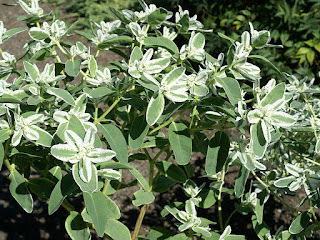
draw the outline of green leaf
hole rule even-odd
[[[146,119],[147,123],[151,126],[155,124],[160,117],[163,112],[164,108],[165,102],[164,96],[161,94],[155,93],[150,100],[149,104],[148,105],[146,116]]]
[[[146,37],[148,38],[144,39],[144,45],[148,47],[161,47],[167,49],[170,53],[175,54],[179,54],[179,50],[175,43],[171,40],[167,38],[163,37]]]
[[[83,220],[81,214],[77,213],[79,212],[71,211],[65,222],[65,227],[68,234],[72,240],[89,240],[91,237],[90,231],[88,226],[87,225]]]
[[[220,84],[226,93],[231,104],[235,106],[239,103],[237,102],[240,101],[242,99],[240,86],[237,80],[233,78],[227,77],[223,78],[215,78],[217,82],[218,83]]]
[[[145,239],[154,240],[161,240],[168,239],[169,237],[174,235],[171,231],[166,228],[158,226],[153,226],[149,231]]]
[[[37,40],[43,40],[49,37],[50,35],[45,31],[39,28],[33,27],[32,27],[29,32],[29,36],[30,35],[32,39]]]
[[[310,213],[307,211],[305,211],[296,218],[291,224],[289,228],[289,232],[292,234],[297,234],[303,231],[308,226],[310,222],[309,222],[311,218],[311,213]]]
[[[51,147],[53,139],[53,136],[52,136],[46,131],[39,127],[36,127],[36,126],[32,128],[39,134],[39,138],[35,141],[35,143],[40,145],[43,146],[47,147]]]
[[[202,190],[199,195],[200,196],[202,200],[199,204],[199,207],[207,209],[208,208],[209,208],[215,204],[218,198],[218,192],[211,189],[204,189],[206,190]]]
[[[35,179],[31,179],[27,182],[28,188],[29,186],[30,191],[37,195],[40,199],[45,201],[49,199],[51,193],[54,188],[55,183],[52,181],[46,178],[33,178]]]
[[[57,88],[51,87],[47,89],[47,93],[51,95],[53,95],[57,97],[62,99],[62,100],[70,105],[74,106],[75,104],[75,102],[71,94],[67,91],[63,89],[59,88]]]
[[[120,217],[120,212],[118,208],[115,204],[109,197],[105,196],[102,192],[98,191],[99,192],[90,193],[86,193],[86,191],[83,195],[87,211],[93,222],[96,231],[99,237],[103,236],[106,228],[107,220],[110,219],[119,219]]]
[[[155,83],[151,81],[147,78],[146,78],[144,74],[143,74],[140,79],[137,79],[136,82],[137,82],[142,86],[147,89],[149,89],[153,91],[154,92],[158,92],[159,90],[159,86],[155,84]]]
[[[235,189],[235,194],[236,198],[240,198],[244,193],[246,182],[248,178],[250,171],[244,166],[242,164],[237,178],[235,182],[234,191]]]
[[[145,191],[149,191],[150,187],[148,182],[141,174],[141,173],[134,168],[133,168],[129,170],[133,176],[137,179]]]
[[[142,190],[139,190],[134,193],[132,202],[133,204],[134,205],[138,207],[139,206],[152,203],[155,199],[155,197],[152,192],[150,192]]]
[[[111,6],[109,6],[110,11],[115,15],[115,17],[122,21],[122,22],[127,24],[130,23],[130,20],[125,17],[120,11],[116,9]]]
[[[222,168],[227,160],[230,143],[228,136],[222,131],[220,131],[216,133],[215,134],[209,142],[206,159],[206,163],[205,168],[207,175],[213,175],[219,172]]]
[[[25,179],[16,169],[14,169],[9,176],[9,178],[11,181],[9,187],[10,192],[11,194],[19,204],[26,212],[31,213],[33,209],[33,200],[31,195],[28,189],[26,184]]]
[[[113,125],[109,124],[101,125],[103,124],[98,124],[97,126],[107,141],[110,146],[112,150],[116,152],[116,158],[122,163],[128,163],[128,155],[127,144],[125,139],[122,133],[119,129],[119,128]]]
[[[285,88],[285,84],[283,83],[281,83],[277,85],[261,100],[261,105],[262,107],[266,107],[268,105],[276,105],[284,99]]]
[[[269,194],[267,190],[265,189],[263,189],[258,195],[257,200],[256,207],[255,205],[254,213],[256,214],[257,220],[258,223],[261,224],[263,223],[263,215],[264,203],[267,199]]]
[[[81,60],[77,59],[73,61],[69,60],[66,62],[65,69],[67,74],[72,77],[75,77],[79,74],[80,70]]]
[[[167,191],[169,189],[174,185],[176,184],[176,181],[174,181],[162,175],[159,175],[156,179],[156,180],[153,186],[153,192],[158,192],[162,193]]]
[[[129,65],[133,64],[136,61],[138,61],[142,59],[143,55],[142,51],[141,50],[137,45],[132,51],[130,56]]]
[[[222,33],[218,32],[218,35],[222,38],[228,41],[232,44],[236,41],[235,40],[229,37]]]
[[[20,104],[22,103],[20,99],[16,98],[16,97],[9,94],[3,94],[0,98],[0,103],[20,103]]]
[[[72,170],[72,174],[75,181],[83,192],[86,192],[91,193],[97,191],[98,187],[98,181],[97,170],[95,166],[95,165],[92,164],[92,176],[89,182],[87,182],[83,181],[81,177],[80,178],[79,167],[80,162],[79,162],[75,164],[74,163]]]
[[[32,80],[36,82],[38,77],[39,77],[39,72],[36,67],[32,64],[26,61],[23,62],[24,66],[24,67],[26,71],[31,78]]]
[[[255,60],[259,62],[261,62],[266,65],[268,66],[280,75],[282,76],[282,74],[280,70],[272,63],[266,58],[260,55],[249,55],[248,58]]]
[[[100,49],[104,49],[113,46],[115,44],[130,44],[135,40],[131,37],[127,36],[118,36],[104,41],[98,45],[99,50]]]
[[[60,206],[65,198],[69,195],[78,190],[79,188],[75,181],[74,181],[73,177],[71,173],[68,174],[62,177],[62,179],[58,181],[53,190],[51,193],[48,206],[48,211],[49,215],[53,214]]]
[[[133,167],[129,164],[125,164],[117,162],[109,161],[105,162],[99,163],[96,165],[101,169],[109,168],[112,169],[117,169],[115,170],[122,169],[133,169]]]
[[[86,132],[84,127],[81,121],[73,114],[72,114],[67,126],[67,129],[65,130],[70,130],[74,132],[82,139],[84,138]]]
[[[205,38],[203,34],[201,33],[196,33],[194,37],[192,42],[190,43],[192,48],[199,50],[199,49],[203,49],[205,45]]]
[[[0,142],[0,170],[1,170],[4,158],[4,148],[2,144]]]
[[[77,30],[73,31],[81,36],[85,37],[86,39],[90,40],[95,37],[95,36],[89,33]]]
[[[14,35],[15,35],[26,30],[28,28],[22,27],[20,28],[13,28],[8,30],[4,33],[2,37],[3,39],[3,41],[5,41]]]
[[[0,143],[4,142],[5,141],[10,138],[11,134],[11,130],[9,129],[3,129],[1,130],[0,131]]]
[[[292,176],[288,176],[288,177],[281,178],[275,181],[274,184],[276,187],[280,188],[284,188],[289,187],[289,186],[292,182],[296,180],[296,177]]]
[[[98,69],[98,66],[96,61],[94,57],[91,57],[89,61],[88,67],[90,72],[90,75],[93,77],[95,77],[96,70]]]
[[[294,117],[284,112],[282,112],[276,111],[271,114],[270,117],[273,121],[274,122],[273,124],[277,126],[286,127],[292,126],[296,121]]]
[[[96,98],[101,98],[112,94],[116,91],[114,91],[108,87],[100,87],[93,89],[87,93],[91,96],[89,97]]]
[[[117,220],[109,219],[107,222],[106,226],[105,233],[106,234],[112,238],[114,240],[131,240],[131,237],[129,229],[123,224]]]
[[[144,115],[140,116],[139,116],[134,119],[132,124],[130,128],[129,137],[129,145],[132,150],[135,150],[140,148],[143,143],[146,136],[148,132],[149,128],[149,126],[146,121]]]
[[[259,36],[255,39],[254,38],[253,43],[252,45],[257,48],[261,48],[265,46],[270,40],[270,32],[265,30],[259,32]]]
[[[185,124],[172,122],[169,127],[168,131],[168,135],[169,141],[174,153],[175,159],[179,165],[185,165],[189,163],[192,151],[192,141],[189,133],[188,128]]]
[[[184,183],[187,179],[187,177],[184,171],[178,166],[173,163],[165,161],[161,161],[156,163],[156,166],[161,173],[172,180],[180,183]]]
[[[268,143],[265,138],[264,135],[261,124],[261,121],[257,122],[259,123],[253,124],[251,126],[250,131],[252,143],[252,149],[255,155],[259,157],[265,156],[264,155],[268,145]]]
[[[253,215],[252,218],[252,224],[255,231],[260,240],[265,240],[265,238],[266,234],[270,233],[270,231],[268,227],[264,222],[261,224],[258,223],[256,215]]]
[[[161,8],[158,8],[150,14],[147,17],[147,23],[151,26],[157,26],[161,24],[166,18],[168,14],[167,10],[164,10],[166,9],[159,7]]]

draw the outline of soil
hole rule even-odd
[[[64,221],[68,215],[67,211],[61,208],[51,216],[48,215],[48,207],[47,203],[39,201],[35,196],[34,211],[30,214],[25,213],[12,197],[9,192],[9,182],[8,178],[9,172],[4,166],[0,174],[0,240],[15,240],[22,239],[26,240],[49,239],[69,239],[64,226]],[[175,201],[184,201],[186,198],[181,188],[176,185],[169,190],[168,192],[156,195],[156,199],[154,203],[149,205],[141,229],[140,234],[146,234],[149,230],[151,226],[162,226],[173,231],[178,231],[174,225],[175,219],[169,216],[164,218],[160,217],[160,212],[164,206]],[[111,196],[121,210],[122,215],[120,220],[132,231],[139,213],[139,208],[132,205],[131,201],[133,193],[139,189],[139,186],[118,190],[117,193]],[[277,201],[271,197],[266,205],[264,219],[267,224],[271,229],[273,233],[283,224],[287,230],[293,219],[291,212],[285,208]],[[249,239],[258,239],[252,228],[251,219],[251,215],[245,216],[236,213],[231,219],[230,224],[234,233],[245,235]],[[24,14],[23,10],[18,7],[0,6],[0,18],[7,29],[25,26],[23,22],[17,22],[17,17]],[[23,51],[23,46],[29,38],[28,34],[24,32],[13,37],[0,47],[18,57]],[[206,178],[196,178],[203,174],[204,164],[204,156],[200,154],[192,156],[191,162],[195,168],[195,176],[193,180],[200,185],[205,180],[207,188],[210,183]],[[222,205],[224,222],[234,209],[234,199],[228,195],[224,194]],[[205,210],[199,210],[199,215],[218,223],[217,207],[216,206]],[[238,168],[233,168],[226,174],[226,186],[232,188],[238,173]],[[134,162],[134,166],[147,178],[149,167],[147,161]],[[118,56],[110,52],[103,52],[99,58],[99,62],[109,62],[112,60],[119,60]],[[293,197],[284,197],[292,207],[296,206],[304,196],[302,192]],[[82,208],[82,197],[69,199],[71,202],[79,212]],[[48,4],[41,4],[46,12],[50,12],[53,8]],[[124,181],[129,182],[134,179],[129,173],[124,175]],[[73,42],[79,40],[71,37],[69,40]],[[99,239],[94,233],[92,239]],[[155,155],[155,152],[150,152],[151,156]],[[318,235],[316,239],[320,239]]]

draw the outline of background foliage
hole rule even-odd
[[[248,30],[248,21],[253,22],[256,29],[266,29],[271,31],[272,42],[275,44],[284,45],[284,49],[269,48],[261,49],[259,53],[267,58],[277,66],[280,70],[291,74],[295,73],[302,77],[307,75],[310,78],[319,77],[320,65],[320,2],[317,0],[271,0],[258,3],[253,0],[219,0],[215,1],[205,0],[148,0],[147,3],[153,3],[160,7],[163,7],[174,12],[178,10],[178,5],[190,12],[190,16],[197,14],[200,21],[204,24],[206,29],[214,29],[213,33],[220,32],[237,40],[243,31]],[[127,1],[123,0],[82,0],[78,1],[74,0],[69,1],[61,0],[47,0],[65,6],[66,11],[71,14],[67,16],[70,20],[80,18],[80,26],[89,28],[90,24],[86,19],[91,19],[97,22],[104,20],[105,21],[116,19],[109,9],[109,5],[119,10],[127,8],[138,11],[142,9],[136,0]],[[206,50],[216,57],[221,52],[226,52],[228,48],[223,39],[216,34],[208,33],[207,39]],[[275,77],[272,70],[263,69],[267,77]]]

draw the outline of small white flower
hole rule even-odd
[[[25,1],[19,0],[18,2],[25,12],[29,14],[30,15],[34,15],[39,17],[43,16],[43,9],[39,7],[39,5],[38,0],[31,0],[31,4],[29,5],[24,2]]]
[[[36,124],[44,122],[45,117],[41,114],[35,114],[25,118],[16,114],[15,117],[15,127],[11,143],[13,146],[17,146],[20,142],[23,135],[27,140],[31,141],[35,141],[39,139],[39,134],[38,132],[39,128]]]
[[[92,170],[97,171],[94,163],[99,163],[111,160],[116,154],[114,151],[106,149],[98,148],[94,148],[95,134],[93,129],[89,129],[86,133],[84,139],[82,139],[74,132],[70,130],[66,130],[65,135],[66,144],[60,144],[52,146],[51,150],[51,154],[56,158],[62,161],[67,162],[74,164],[72,170],[74,175],[75,164],[79,165],[78,166],[80,178],[87,183],[91,181],[92,175]]]

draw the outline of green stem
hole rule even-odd
[[[165,127],[176,120],[177,119],[192,105],[193,101],[189,103],[178,113],[178,114],[174,116],[169,118],[169,120],[168,120],[162,124],[152,130],[147,134],[150,135],[155,132]]]
[[[225,172],[225,167],[223,167],[222,172],[221,178],[222,180],[219,190],[218,201],[218,212],[219,220],[220,232],[222,233],[224,231],[224,227],[222,215],[222,207],[221,202],[222,194],[222,190],[224,182]]]
[[[104,187],[102,191],[103,194],[106,195],[107,190],[110,184],[110,180],[107,180],[104,185]]]
[[[190,131],[192,132],[196,132],[206,130],[221,129],[221,125],[217,125],[208,127],[203,127],[191,128]],[[234,126],[224,126],[223,129],[230,129],[234,128]]]
[[[310,199],[308,199],[309,201],[309,209],[312,214],[316,224],[318,224],[318,221],[314,211],[313,210],[312,204]]]
[[[70,59],[71,57],[69,53],[62,47],[59,41],[55,40],[55,39],[50,37],[50,38],[58,47],[62,53]]]
[[[228,217],[225,223],[224,227],[225,229],[228,225],[232,217],[237,211],[236,208]]]
[[[259,178],[253,170],[251,172],[254,177],[255,177],[258,182],[268,190],[269,190],[272,195],[280,201],[280,203],[286,207],[293,212],[295,216],[298,211],[298,210],[293,208],[285,202],[284,201],[284,200],[277,195],[271,188],[270,190],[270,186],[263,182],[262,179]]]
[[[74,211],[74,208],[72,204],[70,204],[66,199],[62,202],[61,206],[62,204],[62,208],[63,207],[69,212]]]
[[[141,226],[142,222],[146,212],[147,206],[148,205],[143,205],[141,209],[137,220],[135,226],[134,230],[131,237],[132,240],[136,240],[138,236]]]
[[[104,112],[102,116],[100,117],[95,121],[94,122],[95,126],[96,125],[104,119],[110,112],[118,103],[121,99],[121,97],[118,97],[113,103],[107,110],[108,111]]]
[[[196,105],[193,107],[191,119],[189,127],[189,131],[190,130],[193,124],[195,114],[197,107],[197,105]]]
[[[4,163],[6,166],[10,171],[11,172],[15,169],[15,165],[14,164],[10,164],[10,162],[7,155],[8,155],[9,150],[10,146],[10,140],[9,138],[6,142],[4,152]]]

